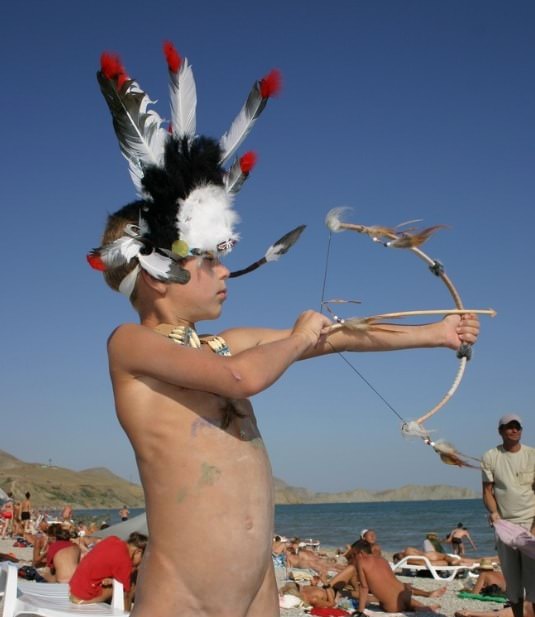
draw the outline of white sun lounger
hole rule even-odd
[[[396,563],[390,563],[392,569],[394,573],[400,573],[404,570],[417,571],[428,571],[436,580],[451,581],[460,573],[467,575],[474,566],[458,565],[460,566],[438,565],[433,565],[426,556],[418,555],[406,556]],[[420,563],[412,563],[417,561]]]
[[[74,617],[94,615],[106,617],[124,617],[128,615],[124,610],[124,600],[123,585],[114,579],[113,588],[113,597],[111,606],[105,603],[87,604],[78,605],[69,601],[69,586],[65,584],[49,583],[38,583],[18,580],[18,568],[12,563],[3,565],[0,569],[0,593],[3,592],[3,597],[1,617],[16,617],[20,615],[40,617]]]

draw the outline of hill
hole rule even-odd
[[[144,498],[141,486],[127,481],[106,468],[98,467],[77,471],[44,464],[23,462],[10,454],[0,450],[0,488],[7,492],[11,491],[16,499],[21,499],[27,490],[32,494],[32,502],[35,507],[59,508],[68,503],[75,508],[116,508],[126,504],[130,507],[144,507]],[[471,499],[479,496],[470,489],[439,485],[424,486],[408,485],[402,487],[379,491],[360,489],[337,493],[315,492],[305,488],[291,486],[280,479],[274,478],[275,503],[282,504],[342,503],[462,499]]]
[[[32,494],[32,504],[36,507],[61,507],[66,504],[70,504],[75,508],[115,508],[127,504],[131,507],[143,507],[144,503],[143,489],[138,485],[131,483],[116,475],[106,468],[93,468],[81,471],[75,471],[59,467],[37,463],[26,463],[5,452],[0,450],[0,488],[7,492],[11,491],[16,499],[21,499],[27,490]]]
[[[402,487],[378,491],[372,491],[364,489],[355,489],[350,491],[335,493],[313,492],[303,488],[289,486],[281,480],[274,478],[275,500],[277,504],[320,503],[347,503],[370,502],[411,501],[462,499],[472,499],[480,496],[470,489],[441,485],[431,485],[427,486],[415,485],[407,485]]]

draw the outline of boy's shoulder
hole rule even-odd
[[[107,342],[108,346],[113,342],[124,337],[128,337],[133,334],[136,335],[139,330],[142,329],[146,330],[146,328],[140,324],[136,323],[125,323],[121,324],[114,328],[108,337]]]

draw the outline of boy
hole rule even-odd
[[[416,327],[389,326],[388,331],[349,332],[343,328],[330,332],[331,320],[317,312],[305,311],[287,331],[256,328],[229,329],[218,336],[200,338],[194,329],[197,321],[218,319],[227,295],[227,280],[231,274],[219,259],[237,243],[231,199],[249,172],[240,165],[225,173],[221,166],[241,143],[249,121],[254,122],[272,92],[268,77],[254,85],[241,114],[219,143],[195,135],[194,123],[183,123],[193,113],[183,98],[174,100],[171,135],[160,135],[160,119],[154,111],[146,113],[147,98],[136,82],[130,81],[118,59],[105,60],[98,78],[114,119],[114,126],[135,182],[141,185],[142,200],[126,206],[109,218],[102,245],[88,256],[92,266],[104,270],[107,283],[127,296],[140,316],[140,324],[124,324],[114,331],[108,341],[109,362],[118,419],[133,445],[145,494],[150,542],[140,572],[133,617],[274,617],[280,613],[271,553],[273,525],[272,472],[249,398],[273,384],[293,362],[338,351],[371,351],[440,346],[457,349],[462,341],[474,343],[480,326],[472,316],[449,317],[440,323]],[[189,65],[177,61],[167,49],[172,89],[192,88]],[[272,249],[279,254],[286,252],[290,245],[280,241]],[[244,273],[273,257],[269,250],[264,259],[236,274]],[[150,141],[150,157],[145,151]],[[141,133],[143,143],[135,141]]]

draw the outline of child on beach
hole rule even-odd
[[[133,591],[132,580],[133,574],[141,562],[147,543],[146,535],[132,532],[126,542],[115,536],[109,536],[98,543],[79,563],[69,581],[70,601],[76,604],[90,604],[110,601],[113,595],[113,579],[122,583],[125,595],[125,609],[130,608]]]
[[[195,328],[198,321],[218,319],[226,299],[229,271],[220,259],[237,243],[230,197],[235,186],[221,167],[241,141],[233,138],[217,142],[197,135],[180,120],[189,114],[173,114],[172,132],[161,137],[155,117],[145,118],[137,133],[126,128],[146,102],[146,95],[127,76],[117,59],[113,63],[104,64],[98,77],[114,118],[114,125],[124,153],[143,190],[143,199],[125,207],[109,217],[101,246],[88,257],[93,266],[103,270],[107,284],[127,295],[138,314],[140,323],[120,325],[108,339],[109,366],[118,418],[134,448],[145,496],[150,541],[139,574],[133,617],[274,617],[279,615],[278,595],[272,562],[273,504],[271,467],[249,398],[271,386],[294,362],[340,351],[381,351],[422,347],[458,348],[462,342],[475,343],[479,323],[472,315],[451,316],[438,323],[409,327],[394,325],[383,331],[352,332],[342,328],[331,329],[331,320],[312,310],[303,312],[289,329],[243,328],[228,329],[217,336],[199,336]],[[134,136],[151,124],[153,146],[157,135],[165,144],[162,157],[139,162],[143,150],[128,151]],[[256,83],[243,111],[255,119],[269,96],[268,78]],[[168,53],[172,83],[182,86],[189,67]]]

